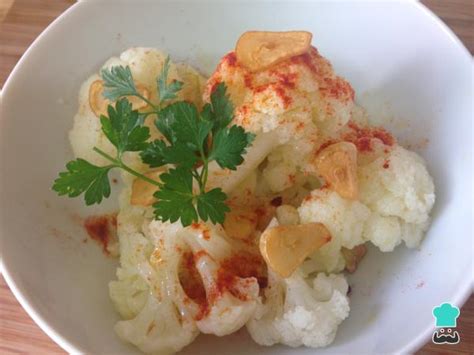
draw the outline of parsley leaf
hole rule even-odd
[[[187,226],[199,219],[193,204],[194,197],[192,187],[192,182],[193,178],[189,170],[184,168],[176,168],[160,175],[160,189],[153,195],[159,200],[153,205],[155,217],[159,220],[174,222],[180,219],[183,226]]]
[[[227,168],[233,170],[244,161],[243,156],[246,152],[247,146],[252,142],[254,135],[250,133],[246,133],[242,127],[234,125],[232,127],[219,130],[213,139],[213,145],[209,157],[209,161],[214,160],[218,163],[221,168]]]
[[[239,126],[231,126],[234,108],[224,83],[218,84],[210,96],[210,103],[205,104],[200,113],[193,103],[180,101],[169,104],[183,87],[183,83],[179,81],[168,82],[170,61],[167,57],[160,74],[156,81],[161,104],[156,105],[140,95],[137,90],[129,67],[118,66],[102,70],[101,74],[104,82],[104,96],[116,104],[108,106],[107,116],[102,115],[100,119],[103,133],[116,148],[116,155],[112,156],[98,147],[93,147],[94,151],[110,162],[110,165],[99,167],[79,158],[66,164],[67,171],[61,172],[53,185],[53,189],[60,195],[75,197],[83,194],[87,205],[99,203],[110,195],[111,190],[108,174],[111,169],[116,167],[124,170],[138,178],[158,186],[159,190],[154,195],[158,200],[152,207],[156,219],[173,222],[180,220],[183,227],[199,220],[223,223],[229,208],[225,203],[227,196],[219,187],[206,192],[206,185],[209,174],[209,162],[215,160],[221,168],[235,170],[243,161],[243,156],[255,135],[246,132]],[[171,164],[175,167],[160,175],[159,182],[127,165],[122,158],[123,152],[138,152],[143,162],[153,168]],[[149,142],[150,134],[149,128],[144,125],[144,118],[153,114],[158,115],[154,123],[165,139]],[[150,111],[141,113],[134,109],[126,96],[136,96],[149,103]]]
[[[212,107],[210,103],[206,103],[203,107],[203,108],[201,112],[201,119],[207,121],[213,121],[215,117],[214,118],[214,113],[212,109]]]
[[[161,111],[161,114],[155,123],[159,131],[167,138],[170,143],[174,143],[178,141],[183,142],[196,151],[200,151],[204,142],[213,127],[211,122],[200,119],[196,106],[187,102],[182,101],[171,104]]]
[[[200,218],[204,221],[210,219],[212,223],[223,223],[225,219],[225,213],[230,211],[230,208],[224,203],[227,197],[225,193],[219,188],[215,188],[205,193],[198,195],[197,200],[197,207]]]
[[[214,127],[213,130],[214,133],[221,129],[225,128],[229,125],[233,118],[234,107],[227,93],[227,88],[224,82],[219,83],[211,94],[211,102],[213,114]]]
[[[174,124],[175,118],[174,112],[170,109],[168,109],[169,106],[160,110],[160,115],[156,119],[154,123],[157,128],[170,143],[176,142],[176,138],[173,131],[172,126]]]
[[[113,166],[98,167],[81,158],[71,161],[66,165],[67,171],[59,173],[59,177],[54,181],[53,190],[57,192],[59,196],[66,195],[69,197],[76,197],[85,192],[85,199],[86,205],[99,204],[105,196],[107,199],[110,195],[111,190],[108,178],[108,173]]]
[[[140,154],[143,162],[153,168],[162,166],[168,164],[172,164],[179,165],[184,167],[191,168],[197,163],[198,159],[194,151],[184,144],[175,144],[167,146],[165,142],[161,140],[156,140],[148,144],[148,145]]]
[[[103,93],[104,97],[112,101],[116,101],[119,98],[123,96],[134,95],[139,95],[134,83],[131,72],[130,68],[127,66],[113,66],[113,67],[106,69],[101,70],[101,76],[104,82],[104,91]]]
[[[162,103],[171,100],[175,99],[177,96],[177,92],[179,92],[183,86],[183,82],[175,80],[168,84],[168,75],[170,63],[169,55],[165,60],[162,70],[159,77],[157,79],[157,85],[161,104]]]
[[[108,112],[109,118],[101,114],[100,120],[102,125],[102,130],[111,143],[117,148],[119,155],[127,151],[139,151],[145,149],[147,146],[146,142],[150,136],[148,127],[143,126],[144,121],[144,117],[138,113],[138,111],[132,110],[132,105],[125,97],[116,102],[114,110],[112,105],[108,105]]]

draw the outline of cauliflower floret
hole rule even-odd
[[[364,229],[364,239],[369,240],[382,251],[385,252],[393,251],[395,247],[399,245],[402,241],[401,234],[401,228],[399,220],[397,217],[385,217],[381,216],[374,212],[366,222]]]
[[[262,71],[252,73],[238,63],[235,53],[231,52],[224,56],[214,73],[209,80],[204,95],[206,101],[218,82],[225,82],[228,86],[231,99],[236,107],[235,123],[243,126],[246,130],[256,133],[278,130],[281,145],[292,139],[314,134],[318,127],[323,131],[337,131],[349,120],[354,102],[354,92],[349,83],[335,74],[329,61],[322,57],[315,48],[311,48],[307,53],[291,58]]]
[[[253,314],[256,308],[259,291],[259,287],[256,277],[242,278],[232,274],[235,270],[222,269],[220,263],[232,256],[235,248],[225,236],[225,232],[221,227],[209,226],[201,223],[184,229],[180,232],[179,237],[184,239],[191,249],[196,259],[196,267],[202,279],[206,293],[207,305],[207,313],[198,319],[196,323],[201,332],[221,336],[230,334],[243,326]]]
[[[185,321],[178,315],[174,303],[168,298],[160,302],[155,296],[150,295],[145,305],[140,313],[134,319],[123,321],[119,321],[114,328],[118,335],[123,339],[132,343],[145,353],[152,354],[172,354],[179,351],[194,340],[199,333],[193,323]]]
[[[115,155],[115,149],[102,132],[99,118],[94,113],[89,104],[89,91],[93,82],[102,78],[95,74],[88,78],[81,87],[79,95],[79,109],[74,119],[74,125],[69,134],[71,145],[75,156],[85,159],[94,164],[101,165],[109,162],[92,150],[95,145],[110,155]],[[158,99],[156,80],[161,71],[166,55],[154,48],[129,48],[118,57],[111,58],[103,65],[102,69],[108,68],[119,65],[130,67],[135,83],[144,87],[149,93],[149,99],[156,103]],[[198,107],[202,106],[202,91],[205,80],[200,74],[188,65],[171,63],[170,62],[168,80],[181,80],[184,84],[182,89],[178,94],[178,100],[185,100],[195,103]],[[146,168],[136,153],[125,153],[124,160],[131,166],[141,171]],[[149,127],[152,138],[159,138],[160,134],[154,125],[155,116],[149,115],[145,123]]]
[[[348,284],[342,275],[327,275],[320,273],[314,280],[305,279],[300,271],[295,272],[292,276],[286,279],[282,279],[270,271],[269,276],[269,284],[265,291],[265,301],[259,305],[254,317],[247,324],[247,329],[254,340],[259,344],[269,346],[279,343],[294,347],[300,346],[315,347],[327,346],[334,340],[338,325],[349,315],[349,301],[347,296]]]
[[[417,224],[411,223],[402,223],[401,226],[402,239],[405,243],[407,247],[411,248],[415,248],[419,246],[423,237],[429,226],[430,221],[429,220],[424,223]]]
[[[130,235],[128,241],[139,240],[143,244],[131,245],[125,245],[125,238],[120,242],[124,244],[121,261],[122,269],[132,270],[146,282],[149,289],[145,305],[134,318],[120,321],[114,327],[118,335],[123,339],[134,344],[146,353],[154,353],[165,354],[177,352],[193,341],[199,332],[196,326],[194,317],[198,310],[197,306],[192,303],[187,302],[187,297],[179,281],[178,271],[181,255],[178,250],[184,247],[183,241],[179,238],[175,238],[177,231],[181,228],[178,224],[160,223],[159,233],[146,237],[137,233]],[[152,249],[151,254],[148,249],[150,245],[157,245],[161,247]],[[119,279],[124,278],[123,274],[118,274]]]
[[[262,174],[271,192],[281,192],[295,185],[303,185],[305,181],[302,171],[311,155],[315,143],[318,139],[318,130],[323,133],[337,131],[349,120],[354,103],[354,91],[344,79],[336,76],[329,62],[318,53],[313,47],[308,53],[289,59],[270,68],[253,74],[237,62],[234,51],[224,56],[214,73],[208,81],[204,94],[204,101],[209,101],[211,94],[218,83],[225,82],[232,101],[235,107],[235,115],[233,123],[240,125],[246,130],[257,134],[256,146],[259,136],[272,134],[272,151]],[[285,146],[276,149],[280,144]],[[267,151],[265,157],[271,152]]]
[[[344,259],[340,251],[342,246],[350,249],[365,242],[363,234],[365,223],[372,213],[366,206],[359,202],[344,199],[335,192],[328,189],[319,189],[314,191],[305,200],[298,210],[300,217],[302,223],[307,223],[318,222],[324,224],[329,230],[332,236],[332,240],[311,256],[311,258],[303,264],[303,270],[335,272],[343,270],[345,264]]]
[[[148,219],[146,209],[142,207],[130,205],[130,185],[121,192],[119,201],[120,207],[120,211],[117,216],[117,232],[119,240],[121,265],[117,270],[117,280],[109,283],[109,290],[110,296],[117,310],[124,319],[130,319],[136,316],[144,306],[147,300],[149,292],[149,286],[142,277],[137,266],[147,261],[154,249],[153,244],[142,234],[142,226],[147,224]]]
[[[193,340],[199,330],[203,332],[221,336],[231,333],[243,326],[253,314],[257,303],[259,288],[257,278],[238,275],[221,264],[231,259],[239,249],[235,242],[229,239],[222,228],[201,223],[184,228],[178,223],[171,224],[153,220],[149,208],[130,205],[131,181],[125,179],[126,188],[122,192],[120,198],[120,212],[117,218],[119,226],[118,230],[121,250],[121,265],[117,272],[118,281],[112,281],[109,286],[111,299],[124,320],[116,324],[116,331],[123,339],[136,345],[145,352],[176,352]],[[203,305],[186,295],[179,277],[180,267],[185,251],[190,251],[194,256],[194,263],[206,293],[206,299]],[[174,325],[168,329],[162,326],[165,319]],[[177,323],[182,325],[176,328]]]
[[[434,186],[433,181],[428,172],[422,158],[415,153],[405,149],[400,146],[395,146],[385,158],[381,157],[366,165],[360,167],[358,173],[361,201],[374,211],[384,216],[395,216],[407,223],[421,224],[429,221],[429,213],[435,201]]]
[[[302,172],[302,167],[306,164],[306,160],[311,151],[311,145],[307,144],[304,140],[294,141],[294,140],[289,144],[283,145],[273,150],[267,159],[267,163],[262,172],[263,177],[270,190],[271,191],[276,193],[290,188],[295,185],[302,186],[306,181],[306,177]]]
[[[148,285],[138,274],[132,275],[122,275],[125,273],[117,272],[121,275],[121,279],[109,282],[109,295],[116,309],[123,319],[132,319],[143,309],[149,297],[149,289]]]
[[[332,232],[333,240],[316,253],[302,266],[305,272],[340,270],[344,265],[340,251],[341,247],[350,249],[367,241],[371,242],[384,252],[390,252],[403,241],[410,248],[418,246],[429,223],[429,215],[435,199],[433,182],[427,171],[423,161],[418,155],[396,145],[389,150],[379,150],[361,163],[358,168],[360,202],[344,199],[335,192],[328,189],[314,190],[298,210],[303,223],[321,222]]]

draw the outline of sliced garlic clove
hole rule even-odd
[[[159,189],[157,186],[139,178],[136,178],[132,184],[132,188],[130,202],[131,205],[145,206],[149,206],[156,202],[156,198],[152,195]],[[144,174],[145,176],[159,182],[159,177],[163,170],[157,170]]]
[[[343,198],[354,200],[358,198],[357,165],[357,149],[354,144],[347,142],[341,142],[330,145],[321,151],[316,158],[315,167],[318,174],[325,180],[327,184]]]
[[[237,43],[235,51],[238,62],[248,69],[254,72],[265,69],[273,65],[290,58],[305,53],[310,49],[312,36],[311,32],[301,31],[275,32],[260,31],[248,31],[241,35]]]
[[[104,89],[102,80],[95,80],[91,85],[89,89],[89,105],[91,109],[98,118],[102,115],[107,115],[107,108],[112,102],[103,96],[103,89]],[[127,98],[132,105],[133,110],[138,110],[146,107],[148,104],[140,98],[133,96],[127,96]],[[136,88],[139,93],[148,100],[150,97],[150,92],[146,87],[141,84],[136,84]]]
[[[91,109],[98,118],[102,115],[107,115],[107,108],[111,101],[103,97],[103,84],[102,80],[95,80],[91,85],[89,89],[89,104]]]
[[[331,240],[331,235],[327,228],[321,223],[310,223],[306,224],[279,226],[268,229],[262,234],[259,245],[261,253],[269,267],[271,268],[283,278],[289,277],[301,264],[305,259]]]

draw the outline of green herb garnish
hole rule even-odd
[[[108,160],[111,164],[104,166],[96,166],[82,159],[73,160],[66,165],[67,171],[61,172],[54,182],[53,189],[60,195],[76,197],[84,193],[85,205],[99,204],[105,198],[109,198],[111,189],[108,174],[111,169],[119,168],[160,188],[154,195],[158,200],[153,206],[155,219],[174,222],[180,220],[184,227],[199,220],[223,223],[229,208],[225,203],[227,196],[220,188],[206,189],[210,162],[215,161],[221,168],[235,170],[243,161],[243,156],[254,138],[253,134],[244,131],[242,127],[231,124],[234,108],[226,92],[225,83],[218,84],[211,95],[211,102],[206,104],[200,113],[195,105],[184,101],[173,102],[183,85],[182,81],[168,81],[169,59],[168,57],[157,80],[157,87],[160,98],[159,103],[155,104],[141,95],[137,90],[129,67],[116,66],[101,72],[104,83],[104,97],[116,102],[114,106],[108,105],[108,117],[101,115],[100,120],[104,134],[117,149],[114,158],[95,146],[93,150]],[[169,165],[169,170],[161,174],[158,181],[151,179],[128,166],[123,162],[122,157],[125,152],[138,152],[143,162],[153,168]],[[149,128],[143,124],[147,115],[156,115],[155,125],[165,138],[160,140],[150,141]],[[140,112],[132,109],[132,105],[125,96],[136,96],[148,103],[151,110],[147,112]]]

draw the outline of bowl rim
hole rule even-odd
[[[12,275],[3,261],[0,254],[0,271],[13,294],[22,307],[38,326],[57,344],[64,350],[71,354],[75,354],[86,353],[85,349],[69,340],[68,340],[49,324],[35,309],[28,297],[24,295],[22,288],[16,284]],[[80,6],[88,6],[88,1],[78,1],[72,5],[49,24],[31,44],[23,54],[5,81],[3,88],[0,92],[0,108],[4,97],[16,75],[20,71],[24,61],[30,56],[30,52],[38,45],[51,29],[61,22],[66,21],[69,16]],[[458,48],[462,52],[469,58],[474,70],[474,59],[468,50],[461,41],[447,25],[442,20],[423,4],[417,0],[413,1],[402,1],[403,6],[414,6],[419,12],[421,16],[427,16]],[[426,344],[436,326],[434,324],[428,326],[409,342],[397,351],[399,353],[411,353],[416,351]],[[460,308],[466,302],[470,295],[474,293],[474,277],[470,279],[467,277],[464,283],[460,284],[451,301]],[[310,2],[316,1],[314,0],[307,0]]]

